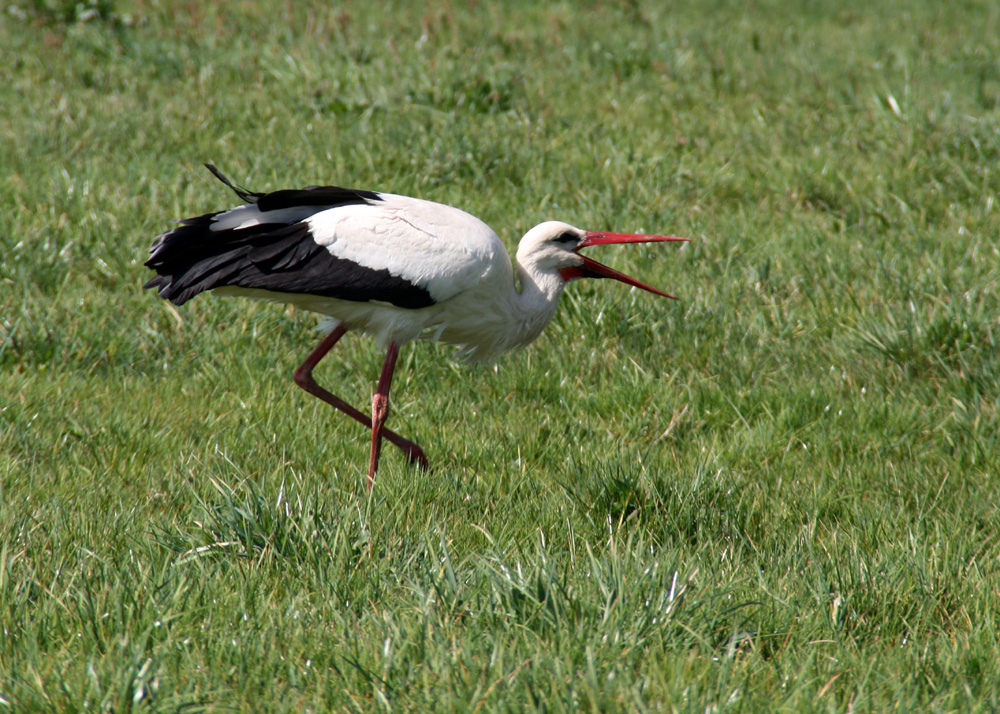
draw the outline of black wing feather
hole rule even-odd
[[[158,237],[145,265],[158,273],[144,287],[158,289],[160,296],[178,305],[207,290],[229,286],[283,293],[316,295],[360,302],[379,301],[414,310],[435,303],[427,290],[385,270],[372,269],[332,255],[327,248],[317,243],[304,219],[289,223],[264,223],[239,229],[211,230],[218,212],[182,220],[180,226]],[[251,192],[232,183],[213,166],[206,164],[210,171],[248,204],[254,204],[264,213],[290,208],[315,207],[315,213],[338,206],[368,204],[381,200],[377,193],[330,186],[278,191],[266,194]]]

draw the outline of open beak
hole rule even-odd
[[[672,299],[677,299],[676,297],[635,279],[578,253],[579,257],[583,259],[583,264],[560,270],[562,277],[568,281],[578,278],[588,277],[595,278],[610,278],[641,289]],[[685,242],[690,239],[680,237],[638,234],[598,232],[587,232],[583,241],[578,245],[576,250],[595,245],[656,242]]]

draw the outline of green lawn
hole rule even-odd
[[[529,712],[1000,712],[1000,7],[994,2],[647,2],[235,2],[11,0],[0,14],[0,712]],[[313,317],[276,306],[205,295],[177,310],[143,289],[147,247],[174,219],[231,206],[235,199],[199,165],[207,160],[257,191],[327,182],[400,193],[457,205],[489,222],[511,247],[532,224],[557,218],[585,228],[690,235],[691,244],[594,249],[590,254],[678,296],[676,303],[606,281],[574,283],[540,341],[489,370],[452,361],[450,348],[417,343],[402,350],[389,426],[424,445],[434,470],[420,474],[387,445],[374,492],[366,495],[367,432],[294,386],[290,374],[320,339]],[[317,372],[319,381],[366,410],[382,359],[372,342],[348,336]]]

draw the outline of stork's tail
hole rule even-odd
[[[250,191],[231,182],[217,167],[210,163],[205,163],[204,166],[219,180],[230,189],[242,200],[248,204],[254,204],[265,194]]]

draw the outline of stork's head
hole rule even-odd
[[[632,278],[579,253],[582,248],[597,245],[652,242],[685,241],[690,239],[670,236],[601,232],[587,232],[560,221],[550,221],[538,225],[525,234],[519,245],[517,256],[518,262],[523,265],[530,264],[539,270],[557,272],[567,282],[580,278],[610,278],[659,295],[675,299],[674,296]]]

